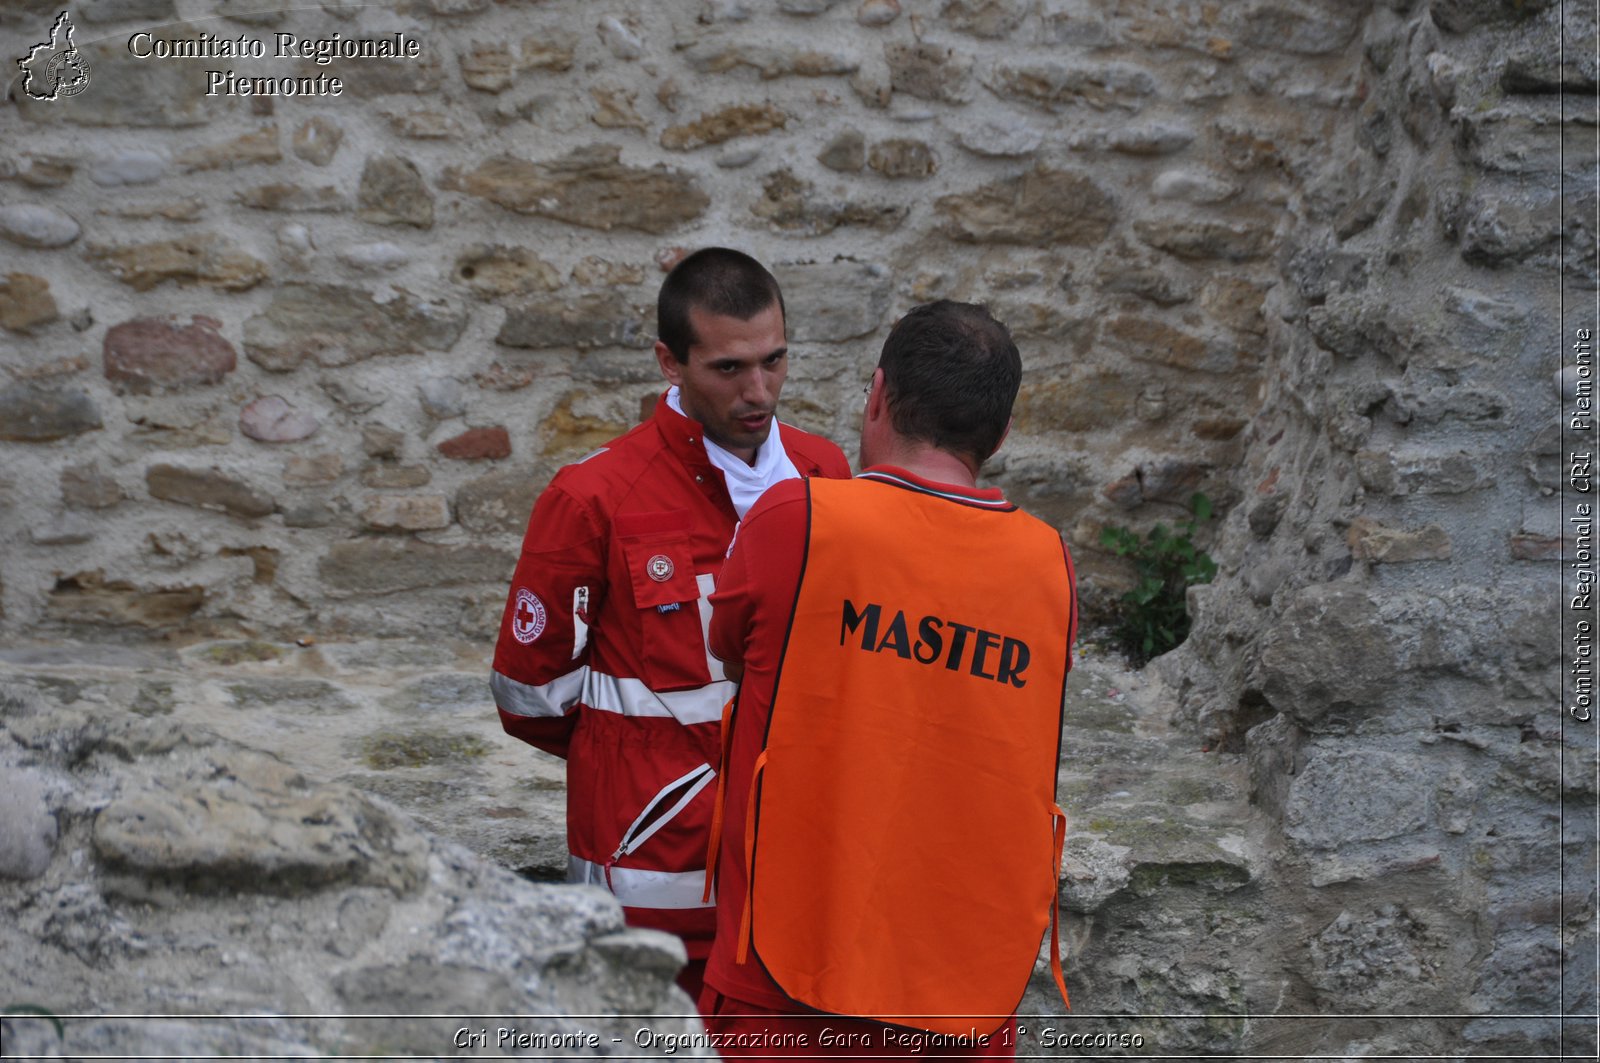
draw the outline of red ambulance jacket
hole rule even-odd
[[[604,885],[620,900],[629,923],[682,935],[691,958],[705,957],[715,925],[714,908],[701,897],[720,743],[721,710],[735,689],[704,645],[710,596],[738,519],[722,475],[705,453],[701,425],[672,410],[662,396],[650,420],[556,474],[533,508],[502,622],[490,681],[506,732],[567,760],[569,880]],[[848,464],[838,447],[824,439],[782,424],[776,433],[801,476],[848,477]]]

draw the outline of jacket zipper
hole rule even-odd
[[[635,851],[681,812],[715,777],[716,771],[708,764],[702,764],[668,784],[655,795],[626,831],[621,841],[604,866],[608,888],[610,884],[610,869],[623,857]]]

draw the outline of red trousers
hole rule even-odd
[[[707,1028],[715,1036],[718,1053],[727,1058],[776,1059],[800,1056],[822,1056],[844,1060],[869,1060],[890,1057],[935,1058],[953,1060],[1015,1059],[1016,1025],[1014,1016],[994,1032],[956,1037],[873,1021],[809,1012],[783,1014],[724,996],[707,986],[698,1003]]]

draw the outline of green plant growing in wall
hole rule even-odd
[[[1180,645],[1188,635],[1191,621],[1187,611],[1186,593],[1189,586],[1211,582],[1217,570],[1215,562],[1192,541],[1197,526],[1212,516],[1212,503],[1205,494],[1197,492],[1190,499],[1191,518],[1172,529],[1159,522],[1142,538],[1123,526],[1109,526],[1101,530],[1100,544],[1118,555],[1129,558],[1135,566],[1136,584],[1118,599],[1116,637],[1123,648],[1141,664]]]

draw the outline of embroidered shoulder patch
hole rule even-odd
[[[519,588],[516,593],[516,602],[511,621],[511,630],[514,637],[520,644],[531,644],[540,636],[546,627],[547,619],[547,611],[540,599],[526,588]]]

